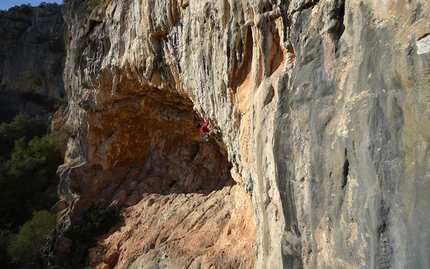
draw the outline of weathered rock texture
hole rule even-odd
[[[86,7],[79,1],[65,1],[64,8],[71,36],[65,73],[66,89],[71,101],[64,119],[72,131],[65,163],[58,171],[62,179],[58,193],[68,204],[64,217],[77,218],[92,202],[100,200],[124,206],[125,221],[99,241],[99,246],[90,252],[90,266],[129,268],[185,267],[250,268],[429,268],[430,203],[426,196],[430,189],[429,159],[430,125],[430,28],[430,3],[426,1],[353,1],[331,0],[309,1],[170,1],[166,0],[134,1],[106,0],[85,19]],[[204,142],[194,125],[204,113],[214,118],[223,131],[222,143],[214,141]]]
[[[0,115],[0,121],[8,121],[15,113],[25,113],[33,115],[47,113],[40,105],[32,99],[40,97],[44,99],[58,99],[65,95],[62,77],[66,51],[64,43],[67,28],[59,4],[47,4],[36,7],[32,7],[24,5],[15,7],[7,11],[1,11],[0,18]]]

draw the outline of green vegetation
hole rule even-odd
[[[68,99],[67,96],[65,96],[57,100],[56,101],[54,105],[53,104],[53,109],[56,111],[62,107],[66,107],[68,103]]]
[[[23,5],[10,8],[8,11],[0,10],[0,40],[10,40],[19,38],[25,31],[31,23],[31,19],[30,15],[32,14],[32,7],[28,5],[23,4]]]
[[[24,137],[27,144],[34,136],[41,137],[46,133],[46,126],[41,122],[24,114],[20,114],[15,117],[13,121],[9,124],[5,123],[0,123],[0,159],[2,156],[5,160],[9,158],[14,146],[15,141],[20,139]]]
[[[101,3],[101,0],[89,0],[88,7],[87,5],[87,10],[91,12],[92,11]]]
[[[11,232],[7,230],[0,230],[0,263],[3,269],[4,268],[14,268],[14,266],[11,261],[11,257],[9,255],[7,250],[8,244],[11,234]]]
[[[57,182],[56,170],[62,162],[58,139],[52,135],[46,135],[40,138],[36,136],[27,142],[28,138],[24,136],[16,140],[14,147],[8,159],[7,155],[0,156],[3,160],[0,166],[0,223],[1,227],[16,227],[21,224],[30,217],[32,211],[48,208],[54,204],[56,200],[55,195],[49,195],[45,192],[52,186],[56,186]]]
[[[120,220],[120,212],[119,208],[99,203],[95,203],[87,212],[81,222],[77,223],[66,232],[65,236],[73,240],[73,243],[70,252],[67,253],[60,257],[60,268],[66,269],[69,268],[80,268],[85,260],[87,250],[95,245],[95,238],[98,236],[108,232],[110,228]]]
[[[17,115],[11,123],[0,123],[0,263],[3,268],[14,268],[22,266],[31,261],[34,266],[34,259],[41,257],[40,250],[45,243],[46,236],[56,224],[56,215],[41,210],[48,210],[57,201],[56,188],[58,181],[56,169],[62,162],[58,139],[53,134],[46,134],[47,128],[43,123],[26,115]],[[35,263],[41,265],[41,259]]]
[[[51,135],[46,135],[40,138],[35,137],[26,144],[24,137],[15,141],[15,146],[13,151],[9,160],[4,163],[4,173],[5,177],[0,179],[0,186],[9,190],[12,194],[7,201],[10,202],[15,200],[20,201],[27,199],[36,193],[44,191],[52,183],[56,182],[52,180],[56,177],[55,173],[57,168],[62,162],[61,155],[58,147],[59,143],[55,137]],[[6,198],[9,195],[5,194]]]
[[[9,123],[0,123],[0,267],[5,269],[12,268],[46,268],[46,248],[51,231],[55,228],[57,216],[48,212],[57,200],[56,190],[58,183],[57,168],[62,162],[59,138],[53,134],[47,134],[48,127],[40,121],[27,115],[19,114]],[[88,249],[94,246],[96,237],[107,232],[120,219],[119,208],[96,203],[84,216],[83,220],[71,226],[64,236],[73,240],[70,249],[55,261],[57,268],[84,268]],[[50,107],[54,110],[68,103],[66,96],[55,102],[48,103],[36,94],[29,93],[20,95],[21,99]],[[75,136],[76,130],[65,124],[65,130],[69,136]]]
[[[43,248],[50,233],[56,227],[56,214],[49,213],[48,211],[38,211],[33,213],[32,219],[24,224],[19,230],[20,233],[10,236],[9,243],[7,250],[12,259],[12,262],[17,263],[19,262],[24,264],[29,263],[41,257],[43,250]]]

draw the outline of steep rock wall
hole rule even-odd
[[[25,5],[14,7],[7,11],[1,11],[0,18],[0,29],[1,33],[0,44],[0,120],[9,121],[16,113],[24,113],[34,115],[47,113],[43,108],[32,99],[40,97],[47,99],[59,99],[65,95],[64,86],[62,76],[66,51],[64,42],[66,33],[66,24],[63,18],[60,4],[47,4],[36,7],[32,7]]]
[[[94,201],[101,200],[125,206],[125,223],[99,242],[99,247],[92,250],[92,264],[134,268],[147,265],[224,267],[291,268],[428,268],[430,206],[425,196],[429,189],[429,162],[427,158],[430,133],[428,91],[430,5],[425,1],[344,1],[340,0],[300,1],[124,1],[106,0],[85,19],[86,7],[77,1],[65,1],[65,16],[71,35],[65,75],[70,102],[64,120],[72,131],[65,163],[59,170],[61,178],[60,195],[68,204],[64,217],[77,218]],[[211,116],[223,130],[222,141],[204,142],[194,125],[204,113]],[[197,246],[193,244],[186,250],[175,246],[182,231],[186,242],[204,242]],[[201,233],[211,224],[217,223],[210,236]],[[239,238],[247,244],[230,244]],[[178,223],[178,229],[171,228],[171,222]],[[232,257],[218,263],[219,257]],[[226,245],[231,255],[223,254]],[[216,206],[210,213],[204,208]],[[226,227],[236,227],[234,233]],[[182,211],[175,212],[180,203]]]

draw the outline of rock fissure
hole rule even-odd
[[[343,191],[347,184],[349,175],[349,163],[347,153],[347,149],[345,149],[345,161],[343,166],[342,177],[341,189],[342,189]]]

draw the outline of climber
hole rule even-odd
[[[220,133],[220,130],[216,128],[214,128],[209,117],[207,117],[205,122],[203,126],[199,123],[196,124],[196,127],[200,129],[200,131],[204,136],[204,138],[207,142],[208,141],[211,135],[215,135],[218,133]]]

